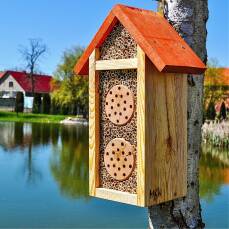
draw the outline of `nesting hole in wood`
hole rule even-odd
[[[104,160],[106,169],[110,176],[119,181],[122,181],[128,179],[131,175],[134,169],[135,159],[134,152],[134,148],[129,142],[122,138],[116,138],[112,140],[111,140],[108,144],[105,151],[107,152],[104,156]],[[112,162],[112,167],[111,165]]]
[[[130,121],[133,116],[134,112],[134,98],[133,94],[128,87],[127,87],[123,85],[117,85],[113,87],[112,87],[108,93],[107,92],[105,107],[106,114],[109,120],[113,123],[117,125],[124,125]]]

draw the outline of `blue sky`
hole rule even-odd
[[[0,70],[9,69],[19,67],[24,67],[18,51],[20,45],[27,45],[29,38],[40,38],[45,42],[48,47],[48,52],[40,64],[40,70],[51,75],[55,70],[56,66],[60,62],[63,51],[76,45],[87,46],[93,36],[114,4],[120,3],[153,10],[156,10],[156,2],[151,0],[136,0],[134,1],[120,0],[39,0],[35,1],[27,0],[0,0],[0,8],[1,12],[0,21]],[[211,58],[217,58],[221,66],[229,66],[229,5],[228,0],[209,0],[209,7],[210,17],[208,23],[208,42],[207,40],[208,56]]]

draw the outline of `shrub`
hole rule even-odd
[[[42,113],[47,114],[51,113],[50,112],[51,106],[51,99],[49,94],[45,94],[43,95],[42,106]]]
[[[32,112],[35,113],[40,113],[41,109],[41,94],[36,93],[34,94],[33,105]]]
[[[15,112],[19,113],[17,112],[23,112],[24,110],[24,94],[21,92],[17,92],[16,96],[15,105]]]
[[[62,115],[66,115],[70,114],[70,106],[68,105],[62,105],[61,108],[61,113]]]
[[[220,118],[225,120],[227,116],[226,107],[224,102],[222,102],[220,109]]]
[[[206,111],[206,119],[213,120],[215,120],[216,116],[216,113],[215,106],[214,102],[211,101],[208,106],[207,110]]]

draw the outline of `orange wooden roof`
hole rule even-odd
[[[76,65],[75,68],[76,73],[80,75],[88,75],[89,57],[95,48],[99,48],[103,43],[118,21],[125,27],[137,43],[160,72],[169,72],[186,73],[199,74],[204,72],[206,68],[204,64],[183,39],[179,35],[166,19],[158,14],[151,11],[120,5],[116,5],[111,11],[89,45]]]

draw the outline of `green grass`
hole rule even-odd
[[[4,121],[21,122],[39,123],[58,123],[62,120],[63,120],[68,116],[60,115],[53,115],[39,114],[23,113],[19,113],[17,117],[17,113],[13,112],[8,112],[0,111],[0,121]]]

